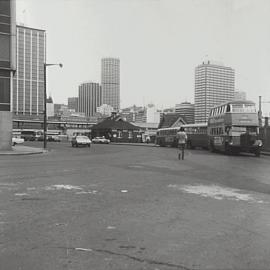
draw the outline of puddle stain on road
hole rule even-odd
[[[204,197],[207,197],[219,200],[227,199],[230,200],[239,201],[243,201],[257,203],[264,203],[264,201],[260,200],[257,199],[250,194],[243,194],[241,190],[218,186],[216,185],[177,185],[171,184],[167,187],[179,190],[183,192],[194,194]]]
[[[82,190],[82,187],[70,185],[57,184],[59,185],[53,185],[45,187],[45,190],[51,191],[54,190]]]
[[[16,193],[13,195],[18,196],[29,196],[29,194],[25,193]]]
[[[97,190],[94,190],[90,191],[82,191],[76,192],[77,195],[88,194],[97,194],[98,191]]]

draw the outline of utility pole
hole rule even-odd
[[[262,127],[262,110],[261,106],[262,102],[262,98],[263,97],[259,96],[259,109],[258,113],[259,127]]]
[[[46,149],[47,145],[47,107],[46,103],[47,105],[47,101],[46,84],[46,65],[44,62],[44,124],[43,122],[44,127],[42,128],[44,128],[43,135],[43,139],[44,145],[43,143],[43,148]]]
[[[44,135],[43,139],[44,145],[43,143],[43,148],[46,149],[47,145],[47,95],[46,86],[46,70],[47,66],[53,66],[57,65],[61,68],[64,66],[61,63],[57,64],[52,64],[44,63],[44,121],[43,126],[44,124],[43,134],[44,132],[43,137]]]

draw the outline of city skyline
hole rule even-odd
[[[106,57],[118,57],[121,61],[121,108],[137,104],[155,103],[159,107],[166,108],[185,101],[194,102],[194,87],[195,67],[205,59],[222,61],[226,66],[230,66],[235,69],[235,90],[240,91],[245,91],[248,98],[258,103],[258,95],[262,96],[264,101],[270,100],[268,92],[270,88],[270,66],[266,61],[269,57],[270,38],[267,34],[270,23],[269,15],[270,5],[269,1],[243,1],[239,0],[229,1],[169,1],[144,1],[134,0],[127,3],[121,0],[115,1],[69,1],[59,0],[55,1],[19,0],[17,6],[17,22],[23,22],[27,26],[38,28],[46,30],[48,41],[47,62],[63,62],[65,68],[59,72],[52,70],[48,71],[48,88],[57,103],[66,102],[68,96],[74,96],[78,85],[83,81],[91,80],[100,81],[100,59]],[[59,21],[59,14],[64,7],[66,15],[62,15]],[[46,14],[50,11],[50,21]],[[270,106],[263,104],[263,109]]]

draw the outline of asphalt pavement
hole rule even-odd
[[[72,148],[70,144],[50,142],[47,154],[19,156],[15,155],[0,156],[0,269],[36,270],[41,269],[93,269],[97,270],[116,269],[148,269],[152,270],[173,269],[269,269],[270,261],[270,210],[269,206],[270,200],[270,157],[264,156],[257,158],[252,155],[227,156],[200,150],[188,150],[184,161],[177,159],[177,150],[172,148],[150,147],[136,147],[125,145],[93,145],[89,148],[85,147]],[[25,145],[42,149],[42,143],[34,142]]]

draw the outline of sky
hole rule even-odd
[[[17,0],[17,24],[22,23],[26,26],[46,30],[47,40],[47,63],[63,63],[62,69],[56,66],[48,67],[47,76],[47,88],[55,103],[67,103],[67,97],[78,96],[78,85],[86,81],[101,82],[101,57],[115,57],[120,59],[120,96],[121,108],[133,105],[145,105],[153,102],[159,109],[164,109],[185,101],[194,102],[195,67],[205,60],[219,61],[235,70],[235,90],[247,92],[247,98],[258,103],[259,96],[262,96],[262,108],[265,115],[269,115],[270,107],[270,79],[270,0],[264,0],[45,0]]]

